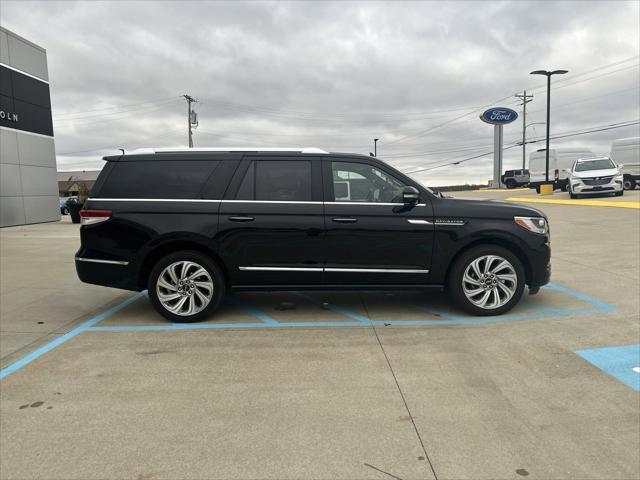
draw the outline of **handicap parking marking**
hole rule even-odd
[[[549,284],[542,288],[558,292],[588,304],[589,308],[561,309],[533,306],[526,307],[533,313],[511,314],[489,317],[478,317],[458,315],[419,305],[404,305],[422,311],[437,319],[373,319],[341,306],[316,300],[300,291],[292,293],[334,312],[347,317],[350,321],[316,321],[280,322],[236,296],[229,295],[227,301],[257,318],[260,322],[214,323],[173,323],[142,325],[100,325],[98,324],[148,294],[145,290],[130,297],[119,304],[104,311],[65,334],[33,351],[0,371],[0,379],[18,370],[83,332],[148,332],[194,330],[227,330],[248,329],[330,327],[359,327],[382,326],[386,327],[468,325],[480,325],[512,321],[533,320],[565,316],[615,312],[616,307],[576,291],[554,284]]]
[[[636,391],[640,391],[640,344],[633,344],[629,345],[605,347],[598,348],[577,350],[576,353],[584,359],[598,368]]]

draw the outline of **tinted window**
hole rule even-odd
[[[252,162],[248,169],[240,186],[236,195],[236,199],[243,200],[255,200],[255,162]]]
[[[104,185],[100,190],[100,197],[107,198],[180,198],[189,199],[196,198],[214,169],[219,165],[220,161],[192,161],[188,160],[176,161],[166,161],[132,161],[116,162]]]
[[[334,201],[389,203],[402,203],[402,190],[406,185],[402,182],[373,166],[362,163],[340,162],[332,162],[333,187],[334,191]]]
[[[260,200],[283,201],[311,201],[311,162],[304,160],[295,160],[293,161],[259,161],[255,162],[255,199]],[[248,172],[240,188],[241,191],[248,192],[250,187],[244,185],[245,181],[251,173]]]

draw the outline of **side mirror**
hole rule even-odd
[[[567,173],[571,173],[571,169],[563,169],[563,172]]]
[[[406,205],[413,205],[419,202],[419,191],[415,187],[411,186],[407,186],[403,188],[402,195],[403,203]]]
[[[619,164],[616,166],[620,169],[624,168],[624,164]]]

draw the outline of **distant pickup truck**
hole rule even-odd
[[[529,170],[525,169],[519,170],[509,170],[505,171],[501,178],[502,183],[505,184],[508,189],[516,188],[516,187],[528,185],[530,179]]]

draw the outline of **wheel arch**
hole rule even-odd
[[[140,290],[146,290],[149,276],[154,265],[162,258],[174,252],[185,250],[197,251],[206,255],[214,261],[222,271],[224,279],[226,285],[229,285],[229,276],[228,271],[224,263],[216,252],[210,247],[195,240],[190,240],[184,239],[182,240],[171,240],[155,246],[146,253],[138,271],[138,286]]]
[[[531,282],[533,274],[532,275],[533,270],[529,259],[523,250],[513,241],[509,239],[500,237],[492,237],[488,238],[479,238],[467,244],[458,250],[452,257],[447,267],[445,278],[445,286],[449,281],[449,277],[453,266],[463,253],[473,248],[484,245],[491,245],[503,247],[515,255],[522,263],[525,273],[525,282],[527,285]]]

